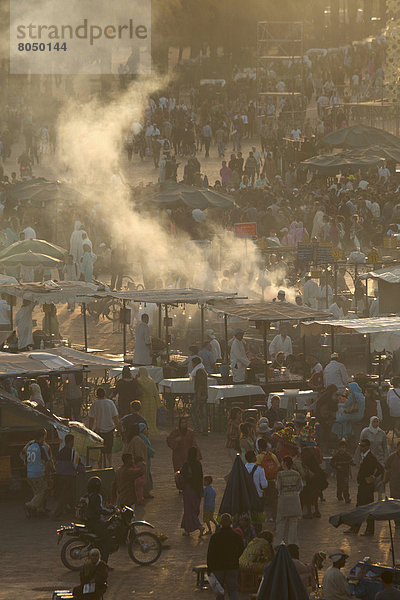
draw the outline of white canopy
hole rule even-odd
[[[379,317],[377,318],[345,319],[339,320],[306,322],[302,322],[300,326],[303,335],[317,335],[325,333],[344,334],[348,334],[353,333],[365,335],[370,334],[370,347],[372,351],[381,352],[384,350],[392,352],[400,347],[400,317]]]
[[[386,333],[400,333],[400,317],[378,317],[376,318],[369,318],[332,320],[305,322],[301,322],[301,330],[303,335],[316,335],[324,333],[330,333],[333,327],[335,333],[354,333],[363,334]]]

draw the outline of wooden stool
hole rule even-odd
[[[205,580],[205,576],[207,571],[207,565],[200,565],[192,568],[192,572],[195,572],[197,575],[197,579],[196,586],[200,588],[201,589],[208,589],[208,584]]]

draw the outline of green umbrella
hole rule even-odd
[[[62,261],[58,259],[44,254],[36,253],[28,251],[24,253],[16,254],[0,259],[0,266],[11,267],[19,266],[34,267],[42,266],[49,267],[56,267],[62,263]]]
[[[36,253],[57,259],[62,259],[69,252],[61,247],[44,240],[34,239],[29,239],[16,242],[0,252],[0,259],[1,259],[18,254],[19,255],[28,252]]]

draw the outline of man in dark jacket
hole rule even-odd
[[[66,434],[64,442],[64,447],[58,452],[56,460],[56,467],[55,490],[56,504],[52,516],[56,518],[62,515],[67,505],[73,508],[75,504],[76,476],[78,472],[83,472],[85,468],[78,454],[74,449],[74,436],[70,434]]]
[[[383,476],[384,470],[382,466],[377,459],[371,452],[370,447],[370,441],[367,439],[362,439],[359,444],[361,456],[361,460],[359,470],[357,477],[358,488],[357,497],[357,506],[363,506],[368,504],[374,502],[374,496],[375,480],[379,475]],[[374,532],[374,522],[373,518],[368,517],[366,529],[363,536],[373,536]],[[361,525],[355,525],[350,527],[345,533],[358,533],[360,529]]]
[[[87,563],[85,563],[81,570],[80,575],[81,584],[73,589],[73,596],[78,600],[100,600],[105,592],[107,587],[108,568],[105,562],[100,559],[100,552],[96,547],[89,551],[89,559]]]
[[[211,536],[208,549],[207,560],[208,572],[214,574],[224,588],[228,593],[229,600],[238,600],[238,582],[239,558],[243,552],[244,548],[243,542],[241,536],[232,530],[232,520],[230,515],[226,513],[221,516],[220,524],[222,526]],[[225,597],[219,594],[216,600],[221,600]]]

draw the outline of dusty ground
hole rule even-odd
[[[195,533],[189,538],[182,537],[180,527],[182,511],[182,500],[174,486],[170,452],[165,444],[165,432],[152,440],[156,453],[153,463],[153,472],[155,484],[155,499],[149,501],[144,510],[145,517],[167,535],[171,548],[164,551],[156,565],[145,568],[134,565],[128,557],[126,547],[110,557],[110,564],[116,569],[110,574],[107,600],[131,599],[136,600],[174,598],[184,600],[202,596],[206,599],[213,597],[209,591],[200,591],[196,589],[192,567],[205,562],[208,541],[207,537],[199,539]],[[57,545],[55,531],[59,523],[49,520],[26,520],[23,513],[22,498],[10,499],[0,501],[1,518],[0,527],[0,559],[2,575],[0,599],[9,600],[18,600],[26,597],[30,600],[46,600],[51,598],[51,590],[69,588],[77,583],[77,575],[66,570],[60,562],[60,549]],[[388,560],[390,547],[387,525],[377,524],[374,540],[358,537],[343,536],[344,527],[335,530],[328,522],[328,517],[345,509],[346,505],[337,501],[335,495],[335,483],[332,478],[325,494],[327,501],[321,505],[322,518],[311,521],[300,521],[299,530],[302,558],[308,562],[317,550],[329,551],[337,547],[343,547],[350,556],[348,567],[368,554],[374,560],[384,562]],[[207,438],[200,438],[199,442],[203,455],[203,473],[212,474],[217,492],[217,507],[221,500],[224,488],[223,476],[229,471],[229,460],[222,435],[214,434]],[[400,538],[395,541],[396,550],[400,553]],[[351,497],[355,498],[354,481]],[[241,599],[247,599],[249,594],[244,594]],[[115,463],[120,464],[117,457]]]

